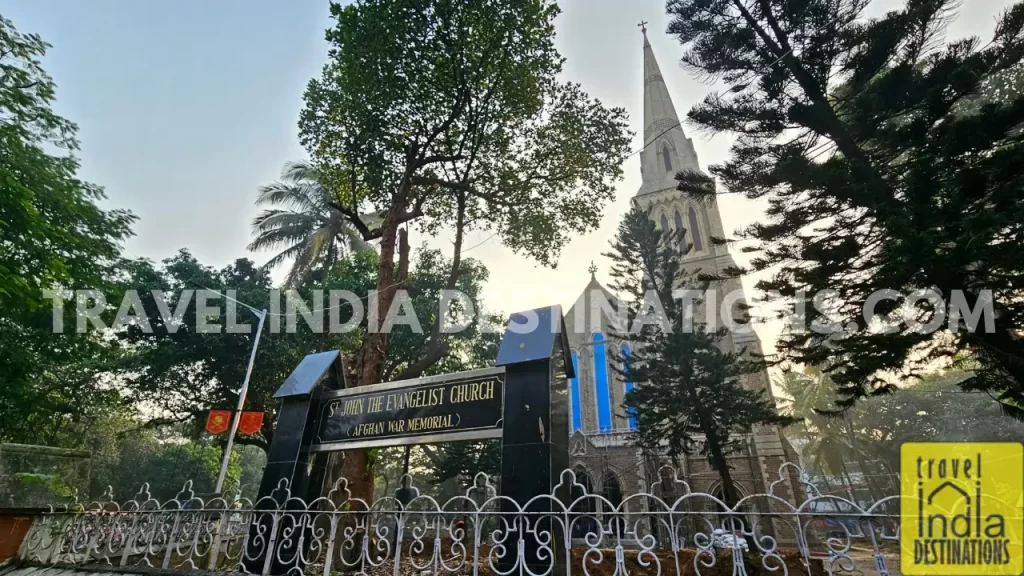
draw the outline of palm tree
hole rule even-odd
[[[852,499],[852,483],[846,463],[856,462],[870,494],[876,502],[878,492],[872,469],[866,462],[874,457],[872,444],[858,437],[859,406],[841,415],[823,415],[820,411],[835,410],[834,384],[827,374],[816,368],[808,367],[802,373],[788,372],[776,380],[776,384],[783,392],[783,396],[779,398],[780,412],[802,420],[801,426],[794,426],[796,437],[805,441],[802,451],[812,466],[819,471],[825,479],[829,476],[842,478]]]
[[[254,239],[247,247],[250,251],[284,248],[264,264],[265,269],[275,268],[287,260],[294,259],[285,281],[288,286],[295,286],[315,274],[321,274],[328,270],[347,252],[372,250],[347,218],[329,204],[337,198],[323,184],[314,167],[306,162],[287,163],[282,171],[281,180],[260,188],[255,205],[280,207],[265,210],[252,221]],[[372,215],[364,221],[376,218]]]

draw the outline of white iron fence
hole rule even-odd
[[[162,503],[151,498],[146,486],[132,499],[119,505],[108,492],[101,501],[86,505],[74,504],[38,516],[23,543],[19,558],[28,563],[155,567],[172,570],[210,570],[251,573],[331,576],[338,573],[375,575],[446,574],[625,576],[631,574],[709,575],[802,574],[854,574],[894,576],[898,533],[898,496],[888,497],[865,509],[844,498],[819,495],[812,485],[800,487],[806,497],[799,504],[781,496],[791,464],[785,464],[765,494],[750,495],[732,506],[709,494],[694,492],[668,468],[646,493],[627,495],[619,503],[589,492],[570,469],[561,474],[561,483],[551,494],[520,503],[496,494],[483,473],[466,493],[442,503],[410,487],[398,497],[386,497],[370,503],[350,497],[346,481],[341,479],[328,496],[307,502],[291,495],[284,482],[273,495],[254,502],[196,498],[188,482],[176,498]]]

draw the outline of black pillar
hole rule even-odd
[[[506,367],[503,421],[501,484],[502,495],[510,497],[522,506],[535,496],[550,494],[559,485],[561,472],[568,468],[569,410],[568,378],[574,377],[564,320],[560,307],[552,306],[512,315],[500,346],[497,365]],[[523,539],[526,562],[534,573],[543,573],[554,562],[554,575],[562,572],[566,563],[562,525],[542,515],[553,511],[550,501],[534,503],[521,514],[510,503],[502,501],[502,509],[508,523],[517,533],[509,535],[505,542],[506,555],[498,561],[503,572],[515,566],[519,539]],[[551,532],[554,557],[545,561],[538,557],[538,536],[524,532],[528,528]],[[556,495],[564,504],[570,500],[566,489]]]
[[[276,531],[278,538],[270,539],[271,513],[260,514],[259,510],[286,507],[286,492],[281,489],[285,480],[292,498],[300,498],[307,505],[321,495],[326,474],[327,453],[312,453],[309,448],[315,443],[317,415],[320,407],[320,394],[325,391],[342,389],[345,385],[341,354],[339,350],[307,355],[276,392],[273,398],[281,400],[274,433],[255,505],[257,514],[250,528],[250,543],[242,560],[247,571],[257,574],[262,573],[269,557],[269,575],[283,574],[293,568],[301,569],[294,544],[290,547],[280,539],[283,530],[294,527],[305,507],[294,500],[287,505],[295,513],[284,518]],[[295,533],[289,541],[299,539]],[[269,541],[275,541],[273,547],[268,546]],[[307,536],[305,546],[311,540]]]

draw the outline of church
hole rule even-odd
[[[624,396],[635,384],[623,381],[613,366],[616,356],[629,354],[628,344],[612,342],[608,335],[610,318],[595,309],[597,298],[613,300],[612,294],[596,278],[593,265],[590,280],[565,317],[576,378],[570,379],[570,461],[580,483],[617,505],[625,495],[647,492],[658,479],[658,470],[668,463],[677,470],[678,478],[687,482],[691,490],[721,497],[720,478],[703,456],[692,456],[673,463],[666,458],[647,459],[631,444],[630,435],[637,423],[623,409]],[[661,229],[684,229],[692,249],[682,261],[689,272],[700,270],[716,274],[736,265],[726,246],[712,244],[710,237],[726,237],[717,204],[695,201],[679,190],[674,175],[683,170],[701,170],[692,140],[686,136],[644,28],[643,58],[644,104],[643,126],[644,146],[640,153],[642,184],[631,202],[647,211]],[[759,428],[745,438],[745,448],[730,455],[730,467],[740,497],[766,492],[779,479],[779,467],[786,462],[797,462],[797,456],[777,426]],[[774,493],[792,502],[801,500],[799,477],[787,467]],[[751,329],[744,334],[731,334],[722,345],[760,354],[762,345]],[[744,376],[744,386],[772,393],[767,371]],[[722,294],[743,290],[736,278],[712,288]]]

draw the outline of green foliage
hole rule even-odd
[[[754,270],[773,270],[774,277],[758,286],[791,301],[833,290],[827,314],[808,306],[808,323],[831,323],[844,329],[829,336],[812,331],[787,333],[779,343],[780,359],[827,366],[840,394],[836,407],[845,409],[867,395],[892,392],[884,373],[919,374],[965,350],[979,361],[979,368],[959,385],[966,390],[986,390],[998,397],[1007,413],[1024,418],[1024,342],[1016,334],[1024,319],[1023,270],[1024,148],[1021,143],[1024,99],[1014,84],[1024,52],[1024,4],[1017,3],[998,18],[991,42],[970,38],[943,43],[941,35],[957,4],[954,0],[914,0],[873,20],[861,17],[870,0],[670,0],[671,31],[686,48],[682,63],[696,73],[721,79],[730,86],[690,110],[689,119],[705,130],[736,135],[731,160],[710,170],[728,190],[769,200],[768,220],[747,228],[744,237],[757,241]],[[994,330],[966,330],[925,300],[908,303],[908,295],[932,288],[949,304],[955,290],[963,290],[972,309],[988,290],[994,296]],[[862,313],[871,294],[888,289],[899,291],[904,297],[878,304],[879,321],[867,322]],[[714,188],[707,176],[680,175],[681,188],[698,195]],[[917,330],[908,319],[927,325],[934,318],[938,331]]]
[[[375,498],[394,497],[396,491],[401,485],[401,479],[404,469],[404,458],[406,450],[409,450],[409,473],[413,485],[421,490],[429,487],[429,476],[427,472],[430,468],[430,463],[420,446],[405,447],[399,446],[374,450],[373,459],[373,470],[375,482],[374,490]]]
[[[207,302],[218,315],[206,321],[220,329],[218,333],[202,333],[196,323],[197,299],[192,292],[207,288],[231,294],[238,300],[263,309],[270,308],[271,284],[269,275],[244,258],[220,271],[204,266],[185,250],[166,260],[159,269],[147,261],[135,261],[129,265],[125,286],[139,291],[144,313],[152,330],[148,333],[138,325],[123,326],[114,336],[131,352],[109,366],[132,402],[152,405],[159,420],[176,421],[195,420],[205,422],[205,412],[212,408],[233,408],[237,403],[237,391],[244,377],[258,321],[248,309],[238,306],[235,322],[248,326],[239,333],[228,333],[226,329],[228,304],[224,298],[210,298]],[[306,354],[333,345],[325,335],[319,349],[307,331],[294,334],[264,334],[257,353],[246,403],[247,409],[268,411],[262,437],[248,440],[262,444],[270,438],[276,405],[271,399],[273,393]],[[179,321],[164,323],[153,290],[162,291],[168,310],[174,312],[183,296],[190,300]]]
[[[52,111],[51,106],[55,98],[55,84],[39,63],[49,46],[38,35],[18,33],[11,21],[0,18],[0,174],[0,219],[3,223],[0,256],[0,309],[30,310],[42,304],[42,290],[100,280],[111,262],[119,257],[119,243],[130,234],[131,215],[123,211],[103,212],[95,204],[104,197],[100,189],[75,178],[78,161],[71,155],[53,156],[47,150],[77,150],[76,126]]]
[[[36,34],[20,34],[9,20],[0,17],[0,357],[3,363],[0,380],[0,441],[59,444],[98,415],[119,405],[118,394],[99,382],[97,366],[115,352],[93,335],[52,334],[51,302],[45,298],[44,290],[59,291],[68,288],[104,288],[120,257],[120,243],[129,236],[133,216],[122,210],[103,211],[96,205],[105,197],[99,187],[77,179],[78,161],[71,153],[78,148],[76,125],[52,112],[56,86],[39,63],[49,46]]]
[[[192,488],[197,496],[207,498],[213,491],[221,464],[222,446],[210,440],[225,438],[198,434],[187,425],[159,426],[148,425],[140,420],[116,417],[101,421],[83,436],[83,446],[91,452],[88,494],[81,494],[82,498],[96,499],[109,488],[117,501],[125,501],[134,497],[144,484],[148,484],[152,497],[162,501],[174,497],[188,481],[192,481]],[[234,497],[241,481],[244,495],[252,498],[255,494],[265,461],[263,451],[254,446],[236,446],[230,459],[223,492],[228,497]]]
[[[480,442],[460,442],[438,445],[431,450],[433,467],[431,471],[432,480],[437,484],[453,478],[458,478],[463,489],[469,488],[473,483],[477,474],[482,472],[491,476],[499,475],[501,466],[501,440],[489,440]]]
[[[802,373],[787,372],[775,382],[781,393],[778,399],[780,412],[797,419],[797,424],[789,428],[788,437],[802,445],[801,452],[805,462],[810,466],[811,470],[837,478],[848,485],[852,485],[847,464],[857,462],[862,473],[870,474],[866,462],[870,460],[877,460],[877,450],[880,446],[874,443],[870,434],[864,434],[860,424],[863,419],[862,407],[858,407],[840,416],[833,415],[836,398],[834,384],[826,374],[811,367]],[[898,490],[898,486],[891,485],[887,488]]]
[[[347,250],[364,251],[372,249],[340,211],[330,205],[339,195],[321,182],[316,170],[306,162],[287,163],[282,173],[282,180],[260,188],[256,205],[276,206],[264,211],[254,219],[252,226],[255,237],[248,247],[250,251],[284,248],[263,265],[267,268],[274,268],[293,258],[286,284],[293,286],[300,284],[308,277],[315,274],[321,279]]]
[[[74,495],[82,497],[87,495],[89,472],[89,458],[79,453],[64,454],[58,453],[40,453],[30,447],[8,444],[2,444],[0,448],[0,501],[3,507],[17,508],[43,507],[68,503]]]
[[[866,467],[877,478],[889,477],[890,483],[875,481],[877,485],[888,490],[899,489],[895,482],[899,471],[899,447],[905,442],[1024,442],[1024,425],[1001,418],[999,403],[986,393],[963,391],[959,384],[971,376],[969,371],[956,369],[926,373],[918,382],[908,383],[892,394],[882,398],[871,398],[857,404],[839,416],[833,414],[839,399],[829,375],[809,368],[803,372],[787,372],[775,382],[781,393],[778,397],[781,412],[799,419],[799,423],[789,429],[788,436],[802,445],[802,457],[811,468],[834,477],[843,478],[849,463],[856,462],[861,469]]]
[[[257,446],[249,445],[236,445],[234,449],[238,453],[240,465],[239,481],[241,497],[247,498],[252,502],[256,502],[258,497],[258,491],[262,478],[267,459],[267,454]],[[232,466],[229,462],[229,474]]]
[[[161,501],[175,497],[183,488],[187,482],[192,481],[191,487],[197,496],[208,498],[213,492],[219,472],[223,454],[220,446],[202,444],[177,436],[160,441],[143,436],[148,449],[133,469],[124,468],[129,463],[122,460],[117,463],[118,470],[110,470],[117,475],[110,477],[110,484],[119,486],[113,490],[118,500],[130,499],[144,483],[148,483],[151,496]],[[224,486],[224,494],[231,496],[237,493],[241,471],[241,454],[235,449],[230,459]],[[122,450],[138,450],[138,447],[123,446]]]
[[[453,301],[445,312],[447,316],[446,323],[451,326],[460,326],[472,320],[475,313],[480,321],[469,324],[466,329],[453,334],[440,335],[448,352],[425,370],[422,375],[434,375],[492,366],[496,360],[501,334],[484,331],[486,326],[504,327],[505,321],[503,316],[485,311],[482,290],[489,276],[487,268],[479,261],[467,259],[460,262],[460,270],[454,288],[467,296],[477,310],[463,309],[461,302]],[[384,371],[384,381],[392,380],[420,358],[431,337],[430,328],[438,321],[439,303],[451,272],[452,263],[439,251],[423,246],[418,252],[414,269],[410,275],[407,293],[423,330],[418,332],[400,326],[389,335],[389,351]]]
[[[644,210],[634,207],[620,223],[609,258],[613,261],[611,288],[626,298],[618,304],[625,307],[628,325],[615,327],[614,336],[632,347],[629,355],[617,354],[618,370],[625,380],[638,383],[625,397],[625,406],[637,420],[636,444],[652,453],[668,452],[671,457],[701,452],[722,476],[726,489],[726,498],[733,499],[726,455],[735,450],[742,434],[755,425],[787,424],[791,420],[778,414],[763,392],[745,388],[739,378],[763,369],[763,363],[728,350],[725,326],[713,331],[698,319],[693,319],[691,329],[686,327],[688,313],[682,300],[675,298],[672,293],[680,287],[704,293],[711,284],[685,272],[681,265],[680,239],[683,232],[663,233]],[[663,308],[641,322],[655,298]]]
[[[13,474],[15,480],[27,486],[35,484],[41,485],[62,500],[70,499],[74,494],[74,487],[63,480],[60,476],[26,472]]]
[[[387,216],[386,227],[419,218],[430,233],[451,225],[463,229],[494,229],[509,247],[549,265],[569,238],[597,227],[602,206],[610,200],[629,143],[624,110],[606,108],[573,85],[556,81],[563,62],[553,45],[556,6],[548,0],[483,0],[471,2],[448,0],[361,0],[347,5],[330,4],[335,26],[327,31],[330,58],[320,78],[309,82],[300,121],[301,140],[319,168],[340,183],[338,203],[355,222],[365,203]],[[363,238],[372,239],[384,231],[366,229]]]
[[[219,271],[201,264],[185,250],[157,267],[143,260],[132,263],[126,285],[138,288],[152,333],[146,333],[136,325],[124,326],[116,335],[131,352],[107,367],[118,377],[132,401],[153,406],[167,419],[204,421],[206,411],[212,408],[231,408],[237,404],[237,390],[244,378],[257,320],[244,308],[238,306],[236,322],[250,327],[241,333],[227,333],[227,301],[212,298],[208,302],[219,314],[208,322],[221,328],[219,333],[201,333],[196,324],[196,297],[192,297],[179,322],[166,326],[150,290],[162,290],[169,310],[174,312],[185,291],[204,287],[227,293],[232,290],[236,299],[263,309],[271,309],[271,282],[268,274],[244,258]],[[256,357],[245,408],[267,412],[261,434],[243,442],[269,447],[277,405],[271,396],[305,355],[333,348],[349,355],[358,350],[367,333],[367,314],[359,310],[361,321],[346,332],[330,332],[330,315],[335,314],[339,323],[351,322],[355,310],[343,303],[335,303],[333,312],[324,294],[331,290],[347,290],[360,296],[374,290],[379,259],[372,250],[343,259],[319,282],[311,280],[300,286],[295,294],[323,321],[323,332],[316,333],[300,318],[294,328],[279,316],[268,318]],[[422,249],[408,281],[407,294],[421,322],[436,317],[442,284],[452,265],[438,251]],[[456,371],[481,364],[480,358],[494,359],[500,334],[483,333],[476,327],[444,336],[450,351],[432,371]],[[388,375],[400,372],[417,357],[430,335],[426,330],[416,333],[408,326],[398,324],[388,336],[393,348],[384,368]],[[465,260],[457,287],[481,305],[480,293],[488,271],[476,261]],[[280,314],[286,313],[285,294],[280,294]],[[454,311],[452,321],[463,321],[465,312]],[[321,290],[319,313],[313,303]]]

